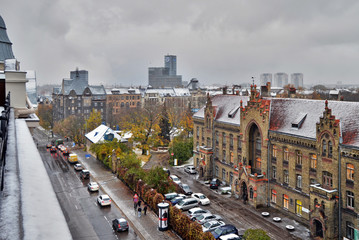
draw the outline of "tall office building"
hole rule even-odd
[[[291,84],[295,86],[294,87],[298,89],[299,87],[303,87],[303,74],[301,73],[292,73],[291,76]]]
[[[284,87],[284,86],[288,85],[288,74],[284,73],[275,73],[274,76],[274,87]]]
[[[272,74],[270,73],[264,73],[260,75],[260,80],[261,86],[264,86],[268,83],[266,82],[270,82],[272,85]]]
[[[149,85],[154,88],[173,87],[177,87],[182,86],[182,76],[180,75],[176,75],[177,66],[176,65],[176,56],[172,55],[166,55],[164,58],[164,63],[165,67],[150,67],[149,70]]]

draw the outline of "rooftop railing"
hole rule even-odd
[[[0,171],[0,181],[1,179],[0,186],[0,191],[3,191],[4,185],[4,178],[6,159],[5,160],[7,144],[8,136],[8,126],[10,114],[10,92],[6,97],[5,101],[4,106],[0,106],[1,113],[0,120]]]

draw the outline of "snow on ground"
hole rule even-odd
[[[68,226],[44,166],[38,151],[27,126],[25,120],[17,119],[15,123],[16,129],[17,152],[18,156],[20,175],[21,199],[21,204],[23,220],[24,235],[24,239],[43,239],[60,240],[72,239]]]

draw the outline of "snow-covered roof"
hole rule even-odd
[[[216,95],[211,99],[212,103],[213,108],[214,106],[215,112],[215,121],[238,125],[240,124],[240,111],[238,111],[238,110],[240,106],[240,102],[242,99],[243,103],[243,106],[245,106],[249,98],[248,96],[230,95]],[[205,106],[198,111],[198,112],[194,114],[194,118],[199,118],[204,119],[204,112]]]
[[[191,96],[190,92],[188,88],[176,88],[172,89],[174,90],[176,96]]]
[[[315,139],[316,137],[316,123],[318,123],[325,110],[325,100],[294,99],[273,98],[271,102],[270,130]],[[328,108],[332,110],[332,114],[335,118],[340,120],[341,132],[343,139],[343,144],[359,147],[359,102],[328,101]],[[307,115],[299,129],[292,127],[292,123],[302,116],[304,116],[305,113]]]
[[[90,141],[93,143],[98,143],[104,141],[106,136],[109,134],[113,134],[115,138],[122,142],[123,142],[127,141],[124,139],[112,129],[102,124],[103,125],[101,125],[92,131],[86,134],[85,137]]]

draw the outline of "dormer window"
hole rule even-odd
[[[305,119],[306,119],[307,113],[299,113],[298,117],[292,122],[292,128],[299,129],[301,128],[303,123],[304,123]]]
[[[228,115],[229,118],[234,118],[236,114],[237,113],[239,108],[241,107],[239,106],[236,107],[229,112]]]

